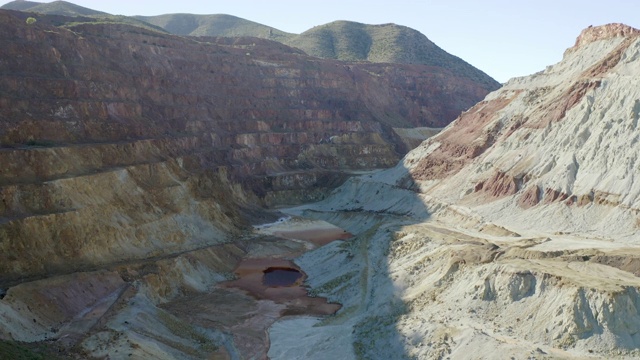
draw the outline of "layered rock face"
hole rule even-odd
[[[233,271],[243,258],[282,262],[318,245],[252,233],[251,223],[274,221],[277,217],[259,206],[319,199],[354,172],[392,166],[408,148],[394,129],[417,126],[441,127],[491,90],[483,85],[436,67],[383,64],[352,64],[309,57],[292,48],[261,39],[184,38],[119,24],[78,24],[65,28],[52,25],[69,23],[69,18],[38,16],[36,24],[26,25],[26,13],[0,11],[0,118],[0,357],[5,356],[5,341],[40,342],[62,357],[71,352],[75,358],[193,359],[212,358],[265,358],[269,345],[265,331],[280,315],[304,313],[330,313],[340,306],[308,298],[304,288],[274,290],[266,288],[258,296],[222,283],[239,275]]]
[[[5,12],[3,16],[3,30],[7,59],[3,61],[3,127],[0,141],[3,146],[80,144],[165,139],[172,156],[198,152],[216,166],[229,166],[234,181],[243,181],[268,203],[287,198],[287,190],[297,201],[317,198],[313,191],[305,198],[302,190],[314,185],[316,189],[331,188],[345,179],[338,173],[331,182],[326,179],[339,170],[360,170],[392,166],[407,149],[390,127],[442,126],[496,87],[476,82],[437,67],[381,64],[352,64],[314,59],[278,43],[258,39],[180,38],[120,25],[79,25],[70,30],[25,25],[21,21],[27,14]],[[52,20],[42,17],[39,23],[62,22],[59,17]],[[291,172],[297,172],[293,181]]]
[[[317,358],[326,341],[334,341],[353,350],[342,358],[468,358],[470,353],[479,358],[637,358],[640,341],[639,221],[640,183],[636,176],[640,151],[638,140],[640,31],[620,24],[587,28],[559,62],[534,75],[514,79],[463,114],[440,133],[409,153],[396,168],[347,181],[329,200],[290,211],[330,220],[359,235],[357,241],[317,250],[297,260],[314,290],[345,306],[335,319],[319,322],[310,318],[284,320],[271,327],[271,358]]]
[[[270,204],[319,198],[346,179],[345,172],[392,166],[405,150],[391,126],[441,126],[488,91],[486,87],[441,69],[422,66],[352,64],[311,58],[296,50],[274,42],[257,39],[183,38],[118,24],[88,24],[65,28],[46,25],[64,20],[43,16],[33,25],[25,24],[26,13],[1,11],[0,33],[3,50],[0,65],[0,147],[0,237],[2,281],[13,283],[27,277],[86,269],[112,262],[163,255],[228,241],[247,225],[243,211],[252,204]]]
[[[426,193],[438,193],[441,200],[474,208],[481,216],[522,232],[533,230],[583,232],[589,236],[626,237],[637,232],[636,218],[640,205],[640,183],[635,178],[640,150],[636,147],[640,94],[635,89],[639,30],[617,24],[588,28],[580,35],[575,46],[567,50],[561,62],[529,77],[512,79],[500,90],[489,95],[486,99],[467,111],[436,139],[425,143],[403,161],[412,177]],[[548,217],[553,212],[567,214],[559,217]]]

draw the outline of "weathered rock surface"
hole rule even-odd
[[[303,318],[278,321],[270,330],[272,345],[269,355],[274,359],[339,357],[345,358],[579,358],[634,359],[640,355],[640,281],[638,277],[640,186],[637,175],[640,146],[638,140],[640,37],[637,30],[617,23],[586,29],[560,62],[535,75],[514,79],[460,116],[442,132],[409,153],[396,168],[349,180],[323,202],[288,210],[294,214],[326,219],[358,235],[355,242],[334,244],[306,254],[295,262],[308,274],[311,290],[343,304],[343,309],[330,319]],[[328,343],[351,350],[340,353],[323,346]]]
[[[259,39],[183,38],[119,24],[84,24],[66,28],[49,26],[46,15],[33,25],[24,24],[25,12],[0,11],[0,39],[3,49],[0,65],[0,187],[0,262],[1,282],[54,273],[90,269],[101,264],[163,255],[229,241],[246,223],[241,213],[251,203],[273,204],[318,199],[347,178],[346,172],[392,166],[406,149],[391,126],[442,125],[489,90],[484,86],[436,67],[353,64],[311,58],[281,44]]]
[[[269,340],[266,331],[279,317],[304,314],[319,316],[334,313],[340,306],[317,296],[309,297],[306,289],[297,282],[290,286],[272,286],[263,284],[262,273],[270,267],[296,267],[288,259],[333,239],[346,238],[349,234],[327,223],[289,220],[256,228],[255,234],[247,234],[231,243],[208,246],[198,249],[160,256],[105,265],[100,270],[79,272],[23,282],[3,291],[0,300],[0,339],[42,344],[62,358],[200,359],[205,358],[240,359],[265,357],[269,347]],[[289,240],[269,235],[281,233],[297,239]],[[0,347],[0,356],[5,355]]]
[[[68,27],[52,26],[69,22],[66,18],[40,16],[34,25],[25,24],[26,12],[0,11],[0,167],[0,339],[44,343],[80,358],[245,358],[267,354],[265,329],[286,311],[303,312],[293,298],[292,306],[267,299],[257,299],[237,289],[224,289],[217,285],[233,276],[233,269],[243,257],[291,257],[316,246],[299,241],[251,236],[249,223],[273,218],[256,206],[322,198],[327,190],[341,185],[351,172],[392,166],[407,149],[394,127],[443,126],[491,89],[440,68],[416,65],[354,64],[312,58],[284,45],[259,39],[184,38],[120,24],[81,24]],[[250,349],[242,343],[262,345]]]
[[[268,196],[286,198],[286,191],[292,191],[303,200],[317,199],[300,197],[310,183],[317,189],[331,188],[345,179],[335,171],[368,169],[392,166],[408,149],[390,127],[443,126],[494,88],[495,84],[484,84],[442,68],[418,65],[354,64],[314,59],[281,44],[260,39],[198,38],[187,39],[121,25],[90,24],[74,26],[71,30],[46,27],[46,23],[64,23],[60,16],[52,20],[43,15],[35,25],[27,26],[20,21],[29,14],[3,11],[3,40],[7,59],[3,61],[2,133],[0,139],[1,146],[90,144],[154,140],[171,149],[171,154],[157,153],[156,158],[196,153],[210,163],[209,167],[228,166],[235,181],[244,181],[270,204]],[[284,186],[278,174],[298,172],[299,179]],[[121,166],[129,159],[109,160]],[[333,177],[335,181],[321,182]]]
[[[566,52],[561,62],[529,77],[512,79],[500,90],[489,95],[485,100],[466,112],[440,135],[425,143],[405,159],[404,164],[425,193],[434,194],[442,201],[467,207],[482,217],[520,232],[533,230],[582,232],[590,237],[597,236],[633,241],[638,228],[636,221],[640,207],[640,183],[635,178],[640,152],[637,141],[638,104],[640,97],[635,85],[635,74],[640,65],[637,60],[639,31],[618,23],[586,29],[573,47]]]

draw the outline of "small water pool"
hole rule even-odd
[[[286,267],[270,267],[263,271],[263,285],[271,287],[285,287],[298,285],[298,281],[303,277],[303,274],[299,271],[295,269]]]

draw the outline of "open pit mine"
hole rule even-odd
[[[28,24],[29,13],[0,10],[0,357],[20,352],[51,359],[634,359],[640,357],[640,184],[636,178],[640,165],[640,31],[618,23],[585,29],[560,62],[530,76],[512,79],[503,86],[467,78],[446,69],[423,65],[353,62],[312,57],[297,49],[264,39],[178,36],[125,24],[84,21],[51,14]],[[419,134],[445,125],[444,130],[412,149]]]
[[[356,235],[327,222],[296,218],[266,208],[321,200],[352,175],[394,166],[423,134],[444,126],[500,85],[475,68],[477,81],[443,67],[414,64],[350,62],[312,57],[297,49],[266,39],[175,36],[157,28],[135,26],[114,20],[0,10],[0,329],[0,358],[11,358],[26,351],[47,358],[145,359],[266,358],[269,347],[268,328],[283,316],[331,316],[343,307],[309,290],[308,276],[293,260],[308,251],[339,239],[349,239]],[[55,6],[73,6],[62,1]],[[23,7],[34,3],[15,2]]]

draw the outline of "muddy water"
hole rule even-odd
[[[162,306],[170,313],[193,324],[207,328],[214,328],[232,336],[234,347],[243,359],[266,359],[269,348],[268,331],[271,325],[283,317],[295,315],[325,316],[333,314],[341,308],[340,304],[328,303],[326,299],[318,297],[309,297],[307,290],[303,285],[307,276],[291,259],[299,256],[304,252],[324,245],[332,241],[352,237],[349,233],[328,223],[301,219],[288,219],[256,228],[256,238],[249,241],[248,257],[241,260],[234,269],[235,279],[220,283],[206,293],[192,294]],[[226,352],[226,348],[221,348],[219,352]]]
[[[299,251],[295,253],[282,253],[277,256],[265,258],[253,258],[243,259],[234,270],[237,279],[220,284],[220,288],[232,292],[238,292],[255,301],[255,305],[247,307],[243,316],[241,310],[237,309],[240,323],[227,328],[233,333],[239,350],[244,356],[256,358],[266,358],[269,346],[267,331],[272,324],[284,316],[299,315],[307,315],[320,316],[333,314],[341,308],[341,304],[329,303],[325,298],[308,296],[307,289],[302,285],[308,276],[290,259],[301,255]],[[261,233],[309,244],[307,249],[313,249],[339,239],[344,240],[353,236],[349,233],[328,223],[302,220],[280,223]]]
[[[244,259],[238,266],[235,271],[238,278],[235,280],[226,282],[220,285],[226,288],[233,288],[242,290],[247,294],[257,300],[269,300],[279,304],[285,305],[281,315],[294,314],[327,315],[335,313],[341,306],[337,304],[328,303],[325,298],[315,297],[309,297],[306,288],[302,285],[307,276],[291,261],[286,259],[270,258],[265,259]],[[289,271],[296,272],[299,277],[292,284],[286,285],[276,285],[266,284],[264,280],[265,272],[269,269],[288,269]]]
[[[352,234],[340,228],[334,227],[328,227],[324,228],[317,228],[282,230],[277,230],[273,232],[273,235],[288,239],[294,239],[307,241],[312,243],[317,246],[322,246],[336,240],[344,240],[353,237]]]
[[[269,267],[263,271],[263,283],[265,286],[272,287],[292,286],[297,285],[299,280],[303,279],[303,274],[299,271],[295,269],[289,268]]]

